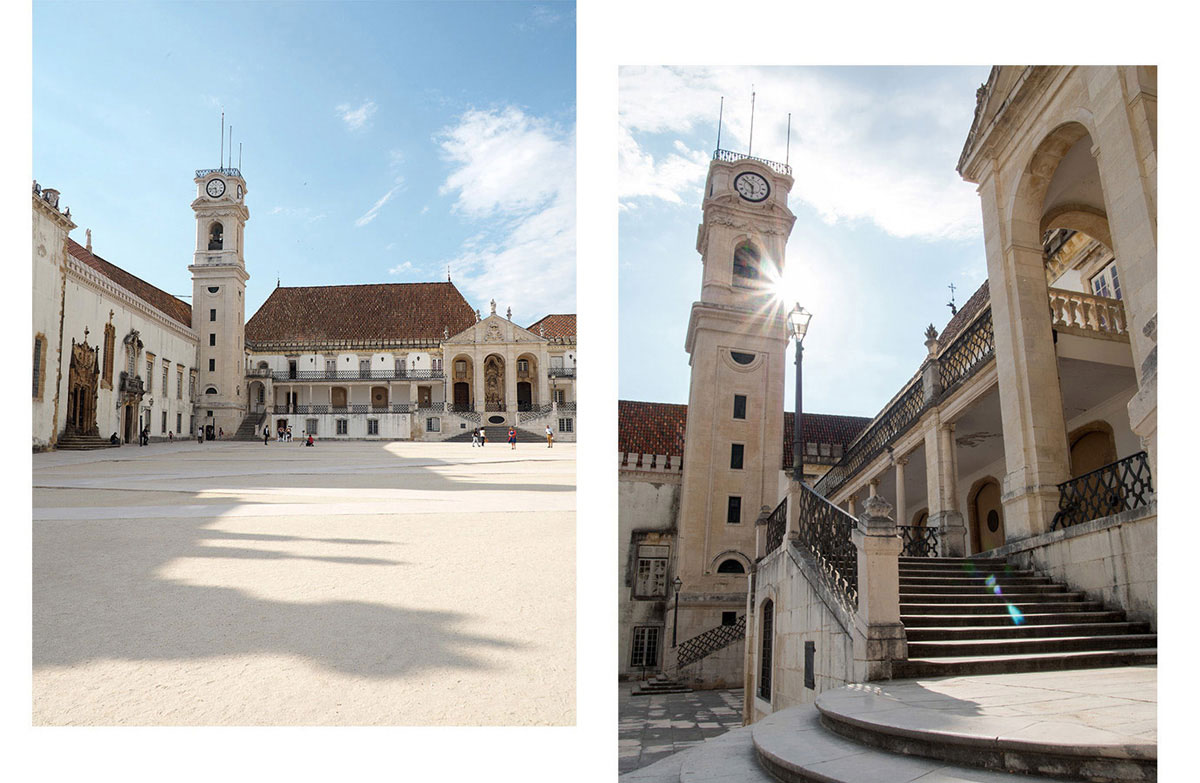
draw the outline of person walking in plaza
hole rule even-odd
[[[286,442],[292,442],[292,429],[290,425],[286,429]]]
[[[487,437],[486,429],[482,425],[479,429],[480,435],[480,446],[482,447],[486,445]]]
[[[264,430],[263,434],[264,438],[264,446],[268,446],[269,436],[269,426],[264,426]]]
[[[546,427],[547,448],[552,448],[553,444],[553,433],[549,424]]]
[[[512,450],[515,450],[516,440],[516,432],[514,428],[510,427],[508,434],[508,441]]]
[[[479,428],[472,428],[472,447],[475,447],[479,445]]]

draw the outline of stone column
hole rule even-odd
[[[896,488],[895,492],[896,500],[896,520],[898,525],[905,525],[910,524],[907,515],[905,480],[905,468],[908,461],[908,457],[904,457],[895,460],[895,478]]]
[[[1068,450],[1056,352],[1053,337],[1040,227],[1035,223],[1042,206],[1025,203],[1028,197],[1018,193],[1014,207],[1002,209],[1005,198],[996,175],[990,172],[979,185],[983,214],[1006,468],[1002,497],[1008,541],[1023,539],[1047,531],[1058,506],[1058,485],[1069,477]]]
[[[516,390],[517,386],[516,369],[516,353],[510,346],[505,352],[505,371],[504,384],[505,410],[510,416],[510,421],[515,421],[515,417],[511,416],[517,409],[517,395]]]
[[[847,512],[852,516],[857,516],[856,506],[857,508],[857,494],[851,494],[847,500]]]
[[[483,360],[480,356],[479,351],[475,351],[472,356],[472,373],[473,377],[472,388],[472,398],[473,410],[478,413],[483,413],[484,409],[485,391],[483,372]]]
[[[755,523],[755,546],[756,560],[766,556],[766,547],[767,525],[771,510],[770,508],[764,505],[761,510]]]
[[[892,661],[907,658],[906,634],[900,619],[898,558],[903,547],[894,520],[890,519],[891,506],[880,496],[871,496],[864,504],[865,508],[857,527],[850,535],[857,552],[858,584],[858,608],[856,613],[855,656],[857,662],[864,666],[866,679],[890,678]]]
[[[878,494],[879,477],[876,477],[869,480],[868,487],[869,497],[872,498],[876,497]]]
[[[943,424],[935,418],[932,427],[926,431],[925,438],[927,461],[927,494],[929,505],[929,516],[928,525],[939,528],[939,539],[940,555],[944,557],[963,557],[966,553],[966,532],[961,511],[957,508],[957,472],[953,424]]]
[[[802,483],[793,476],[789,482],[789,487],[787,495],[788,500],[786,520],[785,541],[795,541],[799,536],[800,524],[799,515],[800,503],[803,491]]]

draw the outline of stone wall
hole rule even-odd
[[[751,671],[746,679],[748,690],[746,697],[749,719],[756,720],[788,707],[814,702],[820,692],[862,679],[865,672],[859,672],[855,662],[852,628],[853,616],[839,604],[836,597],[820,579],[809,561],[785,546],[768,555],[758,564],[752,649],[748,658]],[[760,647],[763,602],[770,598],[774,604],[774,640],[771,699],[767,701],[759,697]],[[805,641],[815,642],[814,674],[815,690],[805,687],[804,652]]]
[[[654,459],[655,470],[631,469],[620,471],[618,489],[619,557],[618,562],[619,662],[620,679],[638,679],[644,670],[631,666],[633,630],[637,626],[654,626],[660,628],[661,648],[659,666],[674,658],[670,645],[671,628],[666,624],[666,606],[671,593],[659,600],[638,599],[632,596],[636,569],[636,548],[639,544],[666,545],[670,547],[673,561],[681,475],[678,470],[670,471],[657,467],[666,462]],[[630,467],[637,463],[636,455],[631,455]],[[648,455],[644,466],[649,467],[651,460]],[[667,573],[674,574],[673,566]],[[673,462],[678,465],[678,456]]]
[[[1016,567],[1033,569],[1086,593],[1090,599],[1103,602],[1106,607],[1124,609],[1131,621],[1147,621],[1155,631],[1157,625],[1157,519],[1156,502],[1149,506],[1047,533],[994,550],[991,555],[1005,557]]]

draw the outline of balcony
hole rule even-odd
[[[713,160],[728,162],[736,162],[742,160],[751,160],[765,165],[773,171],[780,174],[791,176],[792,172],[790,165],[780,163],[744,154],[721,149],[717,149],[713,155]]]
[[[1094,337],[1098,336],[1114,339],[1129,340],[1123,301],[1089,294],[1054,288],[1049,288],[1049,294],[1053,325],[1055,329]]]
[[[576,378],[576,368],[552,367],[547,372],[548,377],[559,378]]]
[[[286,371],[269,371],[265,377],[270,377],[277,381],[358,381],[435,380],[444,378],[444,370],[371,370],[356,369],[352,370],[308,370]]]

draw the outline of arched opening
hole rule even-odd
[[[205,389],[205,395],[214,395],[218,394],[218,390],[212,386],[210,386]]]
[[[214,221],[210,226],[209,230],[208,245],[209,250],[223,250],[223,225],[218,221]]]
[[[453,410],[460,412],[472,411],[474,406],[472,391],[474,376],[474,367],[472,358],[465,354],[460,354],[453,359],[449,368],[453,382],[452,388]]]
[[[773,632],[773,600],[768,599],[763,602],[761,628],[760,665],[758,696],[767,701],[771,701],[772,671]]]
[[[517,393],[517,405],[519,411],[528,411],[532,410],[534,402],[536,385],[538,376],[538,365],[536,357],[528,353],[519,355],[516,361]]]
[[[371,390],[371,405],[373,409],[387,409],[389,400],[388,388],[383,386],[373,386]]]
[[[741,562],[734,558],[728,558],[720,563],[717,569],[717,573],[722,574],[746,574],[745,568]]]
[[[335,408],[347,408],[347,389],[344,387],[331,387],[331,406]]]
[[[1001,499],[1001,490],[999,482],[994,477],[986,477],[976,482],[970,491],[968,509],[970,517],[970,528],[973,543],[972,552],[976,553],[990,550],[1004,545],[1006,541],[1004,523],[1004,515]]]
[[[503,358],[496,354],[491,354],[484,359],[484,395],[486,411],[506,411],[505,392],[505,363]]]
[[[926,527],[928,522],[929,514],[928,508],[924,508],[914,514],[911,523],[912,526],[917,527]]]
[[[750,241],[743,241],[738,244],[734,251],[733,264],[733,285],[749,287],[761,276],[761,253]]]
[[[265,386],[260,382],[251,382],[248,387],[248,392],[252,411],[256,413],[261,413],[265,408]]]
[[[1106,421],[1095,421],[1080,427],[1069,435],[1071,468],[1071,477],[1078,477],[1117,461],[1116,445],[1112,427]]]

